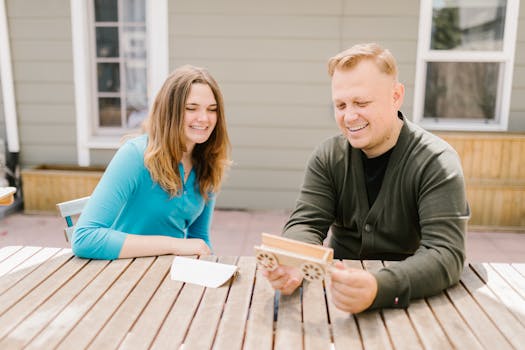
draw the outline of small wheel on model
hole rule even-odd
[[[256,255],[256,261],[258,266],[266,270],[271,271],[275,270],[278,266],[278,262],[276,257],[273,253],[267,252],[258,252]]]
[[[322,267],[318,264],[310,262],[306,262],[302,264],[301,263],[301,268],[300,268],[303,274],[305,279],[311,282],[316,281],[322,280],[324,276],[324,271]]]

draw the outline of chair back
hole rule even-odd
[[[85,197],[68,201],[59,203],[56,205],[59,212],[61,216],[65,219],[67,227],[64,230],[65,237],[66,241],[70,242],[72,234],[75,230],[73,219],[79,216],[82,211],[90,197],[90,196]]]

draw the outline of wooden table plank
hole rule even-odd
[[[487,316],[480,308],[461,284],[457,284],[449,288],[448,288],[446,292],[459,313],[463,316],[463,321],[467,323],[479,342],[486,348],[491,349],[511,349],[511,346],[504,337]]]
[[[359,331],[355,317],[353,315],[336,308],[332,300],[332,293],[331,293],[329,277],[325,278],[326,290],[326,295],[333,338],[334,346],[335,350],[358,349],[363,349],[363,345],[361,340]]]
[[[69,305],[56,316],[51,323],[46,326],[44,331],[37,336],[26,348],[29,349],[55,348],[59,343],[75,326],[105,293],[131,263],[132,259],[118,259],[110,262],[100,274],[90,283],[69,304]]]
[[[183,285],[182,282],[172,280],[170,274],[168,273],[144,310],[141,316],[127,335],[120,348],[125,349],[147,349],[154,340],[166,317],[170,309],[178,296]],[[171,265],[174,258],[172,255],[158,258],[168,259]]]
[[[382,319],[380,310],[369,310],[356,315],[356,317],[362,337],[365,349],[392,349],[392,346],[386,326]],[[379,261],[365,261],[363,267],[372,272],[381,268],[383,264]],[[359,268],[359,262],[353,262],[351,267]],[[345,261],[345,265],[349,266],[349,262]]]
[[[461,349],[483,349],[482,345],[478,341],[452,304],[445,294],[443,293],[426,299],[436,317],[447,335],[454,348]]]
[[[500,274],[514,289],[519,294],[525,299],[525,277],[514,268],[508,264],[498,263],[490,263],[490,266]]]
[[[239,269],[230,289],[223,314],[220,321],[218,332],[213,348],[218,350],[223,349],[233,350],[242,348],[251,298],[254,286],[254,278],[256,267],[255,257],[240,257],[237,265]]]
[[[113,315],[120,305],[126,298],[133,289],[155,259],[151,257],[146,258],[134,259],[122,275],[116,280],[110,288],[97,302],[93,307],[75,326],[69,334],[59,344],[58,349],[86,348],[96,336]]]
[[[525,263],[512,263],[511,266],[519,272],[523,276],[525,276]]]
[[[522,347],[525,342],[525,327],[518,322],[509,310],[502,304],[498,298],[479,277],[475,274],[471,268],[465,268],[461,278],[462,283],[479,305],[493,321],[496,326],[504,335],[509,342],[516,348]]]
[[[442,329],[441,325],[435,317],[429,306],[424,299],[420,299],[416,300],[413,300],[407,310],[407,312],[418,335],[425,349],[448,349],[452,348],[452,345]]]
[[[383,315],[387,328],[395,348],[406,349],[420,349],[422,346],[430,349],[444,349],[452,347],[445,334],[424,299],[420,299],[411,301],[410,305],[406,310],[396,309],[383,309]],[[384,265],[388,267],[398,263],[394,261],[385,261]]]
[[[107,261],[92,261],[74,275],[71,279],[58,290],[47,300],[31,313],[31,315],[19,324],[13,331],[0,341],[0,348],[10,349],[13,348],[20,348],[25,345],[39,333],[45,329],[46,327],[60,311],[64,309],[68,303],[78,295],[82,289],[93,280],[108,263]]]
[[[218,288],[206,288],[205,292],[198,309],[191,324],[190,328],[184,342],[184,349],[209,349],[212,347],[219,323],[222,311],[224,307],[227,295],[231,285],[231,281],[229,281]],[[233,257],[223,257],[219,258],[219,263],[230,264],[235,264],[237,258]]]
[[[525,301],[489,264],[484,263],[482,264],[470,264],[475,271],[477,273],[500,300],[525,327]]]
[[[18,250],[22,249],[22,246],[6,246],[8,247],[4,247],[0,248],[0,263],[3,263],[3,261],[13,254],[17,252]]]
[[[167,257],[157,258],[148,269],[118,309],[90,345],[89,348],[94,349],[109,349],[117,348],[133,325],[166,275],[169,273],[171,262],[173,258]]]
[[[30,273],[23,279],[16,284],[5,291],[0,297],[0,315],[4,314],[7,310],[21,300],[35,288],[37,288],[40,284],[45,282],[48,277],[52,275],[70,260],[73,255],[69,249],[64,249],[60,251],[48,261],[45,264],[41,265]]]
[[[72,258],[68,263],[64,265],[52,275],[47,278],[44,282],[34,289],[21,300],[6,311],[0,318],[0,339],[6,336],[13,329],[25,318],[29,315],[40,305],[55,293],[72,277],[81,269],[85,266],[88,261],[76,258]],[[2,296],[3,298],[7,293]]]
[[[247,323],[244,349],[249,350],[272,350],[273,340],[274,307],[275,293],[270,284],[262,274],[261,270],[257,269],[256,273],[255,284]]]
[[[275,340],[274,349],[278,350],[281,349],[303,349],[303,343],[301,297],[301,287],[295,290],[293,294],[287,296],[283,295],[280,295],[279,299],[277,319],[275,334]]]
[[[61,248],[42,248],[42,249],[6,274],[0,277],[0,295],[3,293],[36,269],[47,260],[55,255]]]
[[[302,305],[303,311],[304,337],[304,349],[308,350],[313,349],[330,349],[331,339],[328,320],[328,316],[324,290],[323,281],[313,282],[304,281],[303,284],[303,301]]]
[[[327,302],[332,331],[335,350],[356,349],[363,349],[363,345],[361,339],[357,323],[355,316],[336,308],[333,302],[331,289],[330,286],[330,276],[326,276],[325,281],[327,298]],[[344,265],[356,268],[363,268],[360,263],[353,261],[346,261]]]
[[[0,266],[0,278],[7,274],[32,256],[42,249],[38,247],[24,247],[13,254],[9,256],[9,258],[4,260]]]
[[[204,293],[205,287],[197,285],[185,283],[178,297],[169,312],[159,332],[152,345],[152,349],[179,349],[183,341]],[[212,256],[201,257],[202,260],[211,261],[216,261],[216,257]]]

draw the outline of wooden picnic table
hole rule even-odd
[[[172,281],[169,272],[173,256],[166,256],[108,261],[85,260],[74,257],[69,249],[9,246],[0,249],[0,349],[28,348],[33,349],[81,349],[85,348],[100,349],[180,349],[182,344],[184,349],[392,349],[525,349],[525,264],[481,263],[466,266],[460,283],[435,296],[413,302],[408,309],[384,309],[351,315],[335,308],[331,301],[329,288],[324,289],[323,283],[304,283],[303,288],[292,295],[278,297],[257,270],[254,257],[208,257],[204,259],[239,265],[239,275],[218,289]],[[373,270],[383,265],[380,261],[344,261],[349,265]]]

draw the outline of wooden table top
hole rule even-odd
[[[74,257],[69,249],[9,246],[0,249],[0,349],[33,348],[153,349],[178,348],[191,349],[388,349],[525,349],[525,264],[484,263],[467,265],[459,284],[434,297],[413,301],[408,309],[387,309],[350,315],[335,308],[331,302],[329,288],[325,291],[322,283],[304,283],[302,291],[278,298],[267,282],[257,271],[254,257],[206,257],[211,260],[238,265],[239,273],[235,279],[216,289],[172,281],[169,272],[173,256],[166,256],[110,261],[85,260]],[[345,261],[347,265],[375,269],[383,265],[378,261]]]

